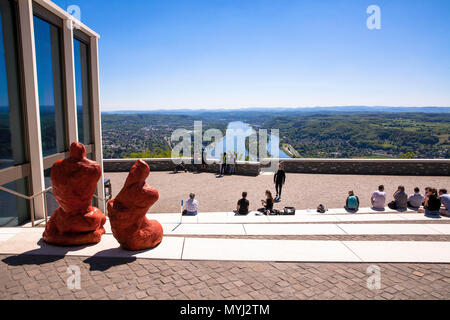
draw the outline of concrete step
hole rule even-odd
[[[46,244],[41,239],[41,232],[25,230],[1,234],[8,237],[0,242],[0,254],[9,255],[81,256],[85,257],[134,258],[153,259],[247,261],[279,261],[302,262],[360,262],[371,263],[375,262],[450,263],[450,242],[418,241],[343,241],[277,240],[244,239],[190,238],[165,236],[162,243],[154,249],[135,252],[123,250],[111,234],[104,235],[101,242],[95,245],[72,247],[60,247]]]

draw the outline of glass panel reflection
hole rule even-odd
[[[93,143],[92,139],[91,113],[89,73],[88,52],[88,46],[84,43],[74,38],[74,55],[75,69],[76,91],[77,110],[78,130],[78,135],[79,141],[86,145]]]
[[[0,169],[1,169],[25,163],[25,158],[23,134],[22,107],[20,96],[20,86],[18,66],[17,22],[15,18],[15,6],[13,6],[11,1],[0,1]]]
[[[18,226],[26,222],[30,219],[29,200],[24,199],[11,194],[0,190],[0,227],[11,227]],[[24,195],[28,196],[28,183],[27,178],[23,178],[4,185],[2,187],[12,190]]]
[[[36,55],[40,115],[42,148],[44,157],[53,154],[66,151],[67,149],[65,122],[63,103],[61,50],[60,41],[60,29],[53,25],[35,16],[34,19],[34,24]]]

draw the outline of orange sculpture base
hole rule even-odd
[[[100,242],[102,236],[105,232],[103,226],[106,222],[106,218],[99,209],[91,206],[92,197],[97,187],[97,182],[101,176],[101,168],[99,164],[86,158],[86,148],[80,143],[72,143],[70,150],[70,158],[55,162],[51,170],[51,177],[53,185],[53,193],[60,206],[55,211],[52,215],[47,224],[43,236],[43,240],[47,243],[64,246],[69,246],[89,244],[94,244]]]
[[[145,183],[145,179],[149,176],[150,170],[149,166],[142,160],[138,160],[135,165],[131,169],[124,186],[115,199],[108,202],[108,214],[112,230],[114,236],[123,248],[134,251],[147,249],[155,247],[162,241],[163,235],[163,229],[160,223],[155,220],[148,220],[145,216],[152,205],[158,200],[159,196],[158,191]]]
[[[52,215],[51,219],[49,220],[43,235],[43,240],[48,243],[63,246],[71,246],[89,244],[95,244],[101,241],[101,237],[105,232],[104,225],[106,221],[106,218],[98,208],[93,207],[89,207],[88,212],[83,215],[77,214],[73,215],[67,214],[59,207]]]

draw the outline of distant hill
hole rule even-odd
[[[148,111],[142,110],[103,111],[104,114],[183,114],[198,115],[200,114],[209,113],[213,114],[230,112],[235,113],[259,112],[266,113],[285,113],[289,114],[308,113],[322,114],[323,113],[340,113],[344,112],[353,113],[372,113],[376,112],[387,113],[450,113],[450,107],[397,107],[381,106],[377,107],[359,106],[331,106],[327,107],[289,108],[284,107],[276,108],[267,108],[257,107],[237,109],[228,109],[224,108],[218,109],[171,109],[149,110]]]

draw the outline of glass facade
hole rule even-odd
[[[12,1],[0,0],[0,169],[22,164],[25,162],[24,141],[23,132],[23,121],[18,64],[18,54],[16,9]]]
[[[26,222],[30,219],[29,204],[29,200],[24,199],[11,194],[0,190],[0,227],[12,227],[20,225]],[[28,196],[28,182],[26,177],[22,179],[3,185],[2,187],[12,190],[24,195]]]
[[[61,46],[61,29],[35,16],[34,19],[34,24],[36,55],[40,118],[41,128],[41,136],[43,152],[43,157],[62,152],[67,150],[66,128],[63,98],[62,71]]]
[[[77,110],[78,132],[78,136],[79,142],[88,145],[93,143],[92,136],[91,113],[92,115],[91,109],[90,94],[89,90],[90,86],[89,77],[88,49],[88,45],[77,39],[74,39],[74,57],[75,69],[76,91]]]
[[[34,1],[0,0],[0,181],[0,186],[10,191],[0,191],[0,227],[11,227],[21,225],[30,221],[33,207],[30,200],[24,199],[19,195],[30,196],[36,193],[34,211],[37,219],[43,218],[43,200],[45,200],[46,212],[51,215],[58,206],[51,190],[45,194],[45,199],[39,193],[52,186],[49,166],[51,159],[60,159],[69,148],[69,136],[87,145],[94,145],[94,127],[97,123],[93,115],[95,110],[92,84],[98,82],[97,73],[91,73],[91,53],[97,62],[97,46],[94,44],[95,52],[91,52],[90,41],[98,35],[88,30],[74,30],[73,37],[70,32],[64,32],[64,21],[71,16],[54,7],[52,3],[45,1]],[[69,112],[66,93],[70,91],[76,93],[76,113]],[[74,67],[63,62],[72,60],[72,52],[64,49],[72,40],[74,45]],[[74,77],[75,83],[66,88],[71,81],[65,81],[65,71]],[[45,159],[36,158],[36,147],[42,143],[42,154]],[[35,172],[44,165],[43,175]],[[34,37],[34,53],[31,49],[33,46],[30,36]],[[99,189],[99,196],[103,198],[103,190]],[[90,148],[101,150],[101,145]],[[88,156],[91,160],[94,155],[90,152]],[[92,204],[99,203],[94,198]],[[34,69],[32,61],[37,62]]]

